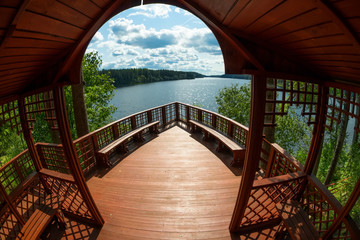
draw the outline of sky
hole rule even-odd
[[[224,73],[224,66],[223,57],[218,43],[215,37],[209,28],[199,18],[184,10],[173,6],[162,4],[150,4],[129,9],[117,15],[102,26],[92,39],[88,47],[87,52],[98,51],[103,61],[102,69],[142,68],[157,69],[165,69],[181,71],[195,71],[207,75],[216,75]]]

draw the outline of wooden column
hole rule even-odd
[[[175,121],[179,121],[180,120],[179,116],[180,114],[179,110],[180,112],[179,108],[180,110],[179,106],[179,103],[177,102],[175,102],[175,109],[176,117]]]
[[[322,86],[320,88],[319,96],[321,96],[318,110],[318,114],[316,117],[316,123],[314,126],[314,132],[311,143],[307,159],[304,168],[304,172],[309,175],[311,174],[319,154],[322,154],[320,153],[325,127],[326,116],[326,111],[327,107],[326,107],[328,99],[328,87]]]
[[[38,172],[43,168],[43,166],[36,148],[34,140],[26,118],[25,103],[25,98],[21,97],[18,101],[18,105],[21,123],[22,130],[28,149],[30,155],[33,161],[35,168]]]
[[[242,178],[240,184],[238,195],[233,214],[229,228],[232,232],[236,231],[240,224],[244,214],[251,192],[255,176],[259,163],[262,144],[265,109],[266,98],[265,100],[266,92],[266,77],[263,75],[254,75],[252,79],[251,90],[251,107],[249,131],[246,147],[244,167]]]
[[[62,87],[58,87],[53,89],[56,116],[59,128],[59,131],[65,155],[74,178],[77,184],[78,189],[82,196],[84,201],[95,221],[95,223],[101,226],[105,223],[91,195],[86,183],[79,161],[73,142],[71,135],[66,109],[64,92]]]
[[[161,109],[162,109],[162,122],[164,128],[166,125],[166,110],[164,105]]]

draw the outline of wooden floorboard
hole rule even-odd
[[[161,133],[150,141],[142,145],[121,158],[111,170],[100,170],[86,182],[105,221],[104,227],[100,231],[89,228],[78,223],[72,222],[74,226],[67,229],[67,235],[61,239],[72,239],[71,232],[80,236],[82,231],[88,236],[80,239],[272,239],[271,230],[266,230],[262,233],[256,233],[246,236],[230,235],[228,228],[231,218],[241,178],[239,170],[228,167],[232,160],[231,152],[219,153],[213,152],[216,147],[216,142],[210,143],[202,142],[201,137],[192,135],[180,127],[176,126]]]

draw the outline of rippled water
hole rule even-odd
[[[218,95],[219,90],[227,86],[238,83],[239,85],[249,82],[249,80],[231,79],[223,78],[198,78],[200,79],[170,81],[153,83],[126,87],[116,89],[114,98],[113,98],[112,103],[118,108],[113,115],[114,119],[119,119],[128,115],[161,105],[176,101],[199,106],[209,110],[217,112],[218,107],[215,100],[215,96]]]

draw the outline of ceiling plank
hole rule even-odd
[[[7,32],[6,32],[4,37],[1,42],[0,46],[0,50],[2,50],[6,45],[6,44],[12,36],[16,28],[16,26],[20,19],[23,14],[30,3],[31,0],[24,0],[20,6],[11,23],[8,28]]]

